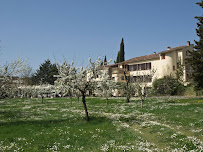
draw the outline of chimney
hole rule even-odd
[[[187,41],[187,46],[190,46],[190,41]]]
[[[170,50],[172,48],[169,46],[168,45],[167,50]]]
[[[153,52],[153,54],[156,54],[156,52]]]

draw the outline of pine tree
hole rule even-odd
[[[125,61],[125,55],[124,48],[124,44],[123,37],[120,45],[120,49],[118,53],[117,58],[115,63],[117,63]]]
[[[36,72],[32,77],[33,82],[37,84],[41,83],[44,84],[54,84],[54,82],[56,79],[57,78],[53,77],[54,75],[58,74],[58,70],[57,69],[56,64],[51,64],[51,62],[48,58],[47,60],[45,60],[43,64],[41,64],[39,68]]]
[[[191,66],[193,70],[192,77],[195,84],[197,90],[203,88],[203,16],[197,16],[199,17],[194,17],[198,20],[196,32],[200,39],[198,40],[200,41],[195,41],[196,45],[195,44],[195,49],[192,53],[191,51],[191,57],[187,60],[190,65]],[[200,5],[203,9],[203,0],[201,2],[197,3],[196,4]]]

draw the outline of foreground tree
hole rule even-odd
[[[102,61],[101,61],[99,57],[95,62],[92,62],[90,58],[89,60],[89,64],[87,67],[83,68],[84,67],[79,68],[75,68],[73,62],[71,65],[65,64],[65,66],[62,65],[62,66],[57,65],[58,70],[59,74],[55,76],[59,79],[58,80],[60,81],[65,84],[66,84],[70,85],[72,89],[74,89],[79,90],[82,96],[82,102],[85,110],[86,120],[87,121],[89,121],[89,117],[86,102],[86,96],[87,92],[95,89],[97,85],[95,79],[100,75],[100,71],[99,69]]]
[[[141,108],[143,108],[143,104],[146,97],[150,94],[152,89],[148,87],[147,83],[148,84],[150,82],[152,82],[152,79],[156,71],[157,70],[151,69],[150,71],[146,72],[139,73],[139,72],[136,74],[137,76],[133,78],[134,86],[135,84],[136,95],[138,95],[140,97],[141,101]]]
[[[199,41],[195,41],[196,45],[195,44],[195,49],[192,53],[191,51],[191,56],[188,60],[189,65],[191,66],[193,70],[192,77],[195,84],[197,90],[202,89],[203,89],[203,16],[197,16],[199,17],[195,17],[198,21],[197,26],[198,28],[196,30],[197,34],[199,37],[200,38]],[[195,3],[197,4],[203,8],[203,1],[202,1],[198,3]]]

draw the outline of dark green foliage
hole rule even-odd
[[[117,59],[116,59],[115,63],[119,63],[120,61],[120,50],[117,55]]]
[[[189,52],[191,53],[191,57],[187,60],[190,65],[191,66],[193,70],[192,77],[194,82],[196,86],[196,90],[202,89],[203,87],[203,16],[197,16],[199,17],[194,17],[198,20],[196,32],[200,39],[198,40],[200,41],[195,41],[196,45],[195,44],[195,49],[193,52]],[[203,9],[203,1],[202,1],[196,4],[200,5]]]
[[[104,60],[104,65],[108,65],[107,64],[106,54]]]
[[[36,72],[32,77],[34,84],[41,84],[39,83],[46,84],[54,84],[54,81],[57,79],[53,76],[58,74],[58,70],[57,69],[56,64],[51,64],[51,62],[48,58],[43,64],[41,64],[39,68]]]
[[[125,57],[124,46],[123,37],[120,45],[120,62],[121,62],[125,61]]]
[[[179,95],[183,93],[181,92],[183,92],[185,88],[184,88],[183,84],[181,84],[178,80],[173,78],[174,77],[168,76],[166,76],[160,79],[155,80],[153,83],[153,85],[154,93],[158,95]]]
[[[120,45],[120,49],[118,53],[117,58],[115,63],[117,63],[125,61],[125,57],[124,44],[123,37]]]

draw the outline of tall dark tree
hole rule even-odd
[[[203,15],[201,16],[196,16],[195,18],[198,20],[196,32],[199,37],[199,41],[195,41],[196,45],[195,44],[195,49],[192,53],[191,51],[191,57],[187,60],[190,65],[191,66],[193,70],[192,77],[195,84],[196,85],[196,89],[203,89]],[[197,4],[203,8],[203,0],[201,2],[197,3],[195,4]]]
[[[38,83],[47,84],[54,84],[54,82],[56,79],[57,78],[53,76],[58,74],[58,70],[56,66],[56,64],[52,64],[50,60],[48,58],[44,63],[40,65],[39,69],[34,74],[32,77],[35,84],[40,84]]]
[[[123,37],[120,45],[120,62],[121,62],[125,61],[125,57],[124,46]]]
[[[117,58],[115,63],[117,63],[125,61],[125,55],[124,46],[124,42],[123,37],[120,45],[120,49],[118,53]]]
[[[103,61],[104,65],[107,65],[107,61],[106,56],[105,54],[104,63]]]

